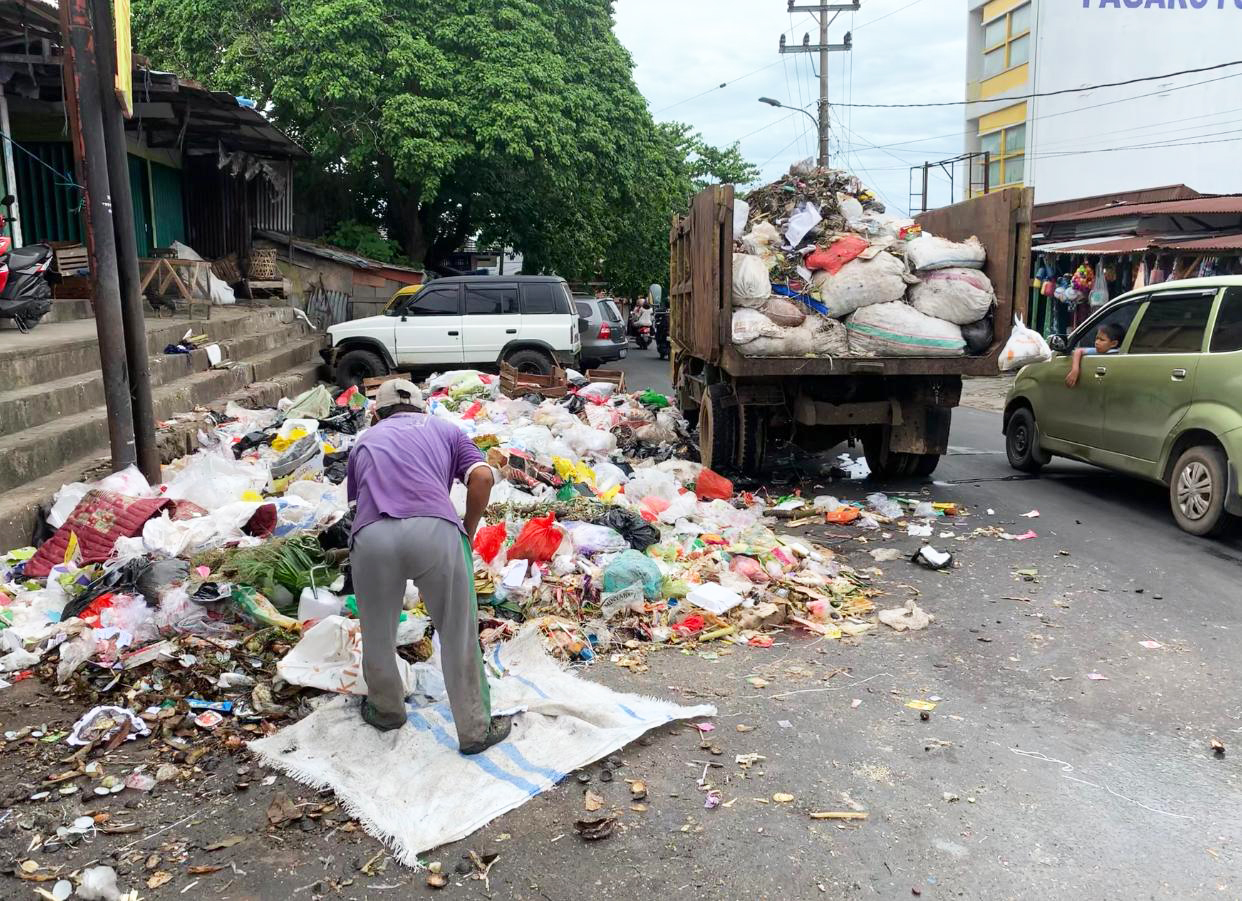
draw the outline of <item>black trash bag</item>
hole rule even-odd
[[[346,480],[349,449],[324,455],[324,477],[333,484],[339,484]]]
[[[211,605],[230,599],[232,595],[233,584],[225,582],[204,582],[189,596],[191,600],[200,605]]]
[[[233,447],[233,452],[236,459],[240,459],[245,452],[257,447],[270,444],[277,433],[276,428],[256,431],[245,434]]]
[[[79,614],[94,600],[102,595],[115,592],[136,593],[138,578],[149,565],[145,559],[135,559],[121,565],[113,565],[85,587],[81,594],[69,601],[61,612],[60,620],[64,621]],[[147,602],[150,607],[156,599],[148,597]]]
[[[333,431],[349,435],[356,435],[363,426],[366,412],[364,408],[359,410],[348,410],[330,417],[318,420],[322,430]]]
[[[966,347],[968,355],[980,355],[986,353],[994,341],[994,322],[993,315],[990,311],[987,316],[980,320],[962,327],[962,336],[966,343]]]
[[[168,558],[154,561],[137,561],[145,564],[137,574],[135,580],[135,586],[151,607],[157,604],[160,593],[174,583],[183,582],[188,579],[189,565],[186,561],[175,558]]]
[[[321,532],[318,537],[319,546],[325,551],[339,549],[348,548],[354,517],[355,511],[352,507],[341,519]]]
[[[593,519],[594,523],[612,528],[623,536],[633,549],[643,552],[649,547],[660,540],[659,530],[645,521],[637,514],[619,507],[609,506]]]
[[[574,415],[581,413],[585,409],[586,401],[579,395],[574,394],[568,396],[564,404],[568,412]]]

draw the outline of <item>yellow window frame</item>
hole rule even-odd
[[[1012,44],[1018,39],[1029,36],[1032,32],[1029,23],[1024,30],[1015,33],[1013,29],[1013,18],[1015,13],[1025,8],[1029,10],[1031,5],[1029,2],[1018,6],[988,21],[983,23],[985,36],[987,27],[1003,18],[1005,22],[1005,35],[1003,39],[989,46],[984,47],[983,52],[985,57],[1003,47],[1005,55],[1004,66],[1000,71],[988,77],[993,77],[997,74],[1007,71],[1022,63],[1013,63],[1011,58]],[[1027,59],[1022,62],[1029,62],[1029,51]]]
[[[1025,168],[1023,172],[1023,179],[1010,179],[1007,175],[1008,163],[1012,160],[1020,160],[1025,161],[1025,139],[1021,150],[1007,151],[1009,132],[1018,128],[1025,128],[1027,124],[1025,120],[989,131],[979,135],[980,140],[986,137],[996,136],[998,140],[999,151],[990,155],[989,163],[999,163],[1000,181],[994,184],[989,181],[989,191],[1001,188],[1024,183],[1025,177]]]

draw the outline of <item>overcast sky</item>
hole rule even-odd
[[[787,13],[787,0],[616,0],[616,34],[635,59],[635,79],[657,120],[689,122],[710,143],[724,146],[739,138],[745,158],[762,167],[763,181],[773,180],[794,161],[817,153],[813,123],[805,116],[757,103],[763,95],[813,111],[818,92],[818,55],[777,53],[782,32],[790,45],[798,45],[807,31],[816,43],[818,28],[810,13]],[[841,43],[846,32],[853,30],[853,53],[833,53],[829,70],[831,103],[891,103],[963,100],[965,91],[965,5],[958,0],[862,0],[859,13],[841,13],[830,30],[830,43]],[[893,211],[908,211],[909,165],[951,157],[961,152],[964,117],[961,106],[915,110],[833,109],[832,165],[849,169],[878,192]],[[947,179],[933,179],[930,207],[949,202]]]

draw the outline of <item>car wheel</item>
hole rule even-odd
[[[339,357],[335,371],[336,382],[340,388],[345,389],[354,386],[361,388],[365,379],[380,377],[388,374],[390,370],[383,358],[372,351],[358,349],[348,351]]]
[[[1023,407],[1015,411],[1009,421],[1006,433],[1006,455],[1011,466],[1019,471],[1037,474],[1048,461],[1048,457],[1039,447],[1039,437],[1034,414],[1029,408]]]
[[[555,364],[551,357],[544,352],[532,349],[524,349],[511,353],[504,361],[521,373],[535,375],[550,375],[553,371]]]
[[[1199,536],[1211,536],[1221,533],[1228,523],[1225,505],[1227,486],[1227,463],[1225,455],[1220,448],[1206,445],[1189,448],[1176,461],[1169,484],[1171,507],[1176,522],[1184,531]]]

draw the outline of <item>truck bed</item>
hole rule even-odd
[[[994,341],[987,353],[975,356],[945,357],[748,357],[739,354],[731,339],[732,303],[733,187],[728,185],[707,187],[693,198],[689,213],[675,224],[670,234],[670,263],[671,337],[679,352],[722,368],[733,377],[822,376],[846,374],[897,375],[998,375],[997,360],[1010,334],[1015,310],[1025,318],[1030,284],[1030,213],[1033,191],[1028,188],[1010,188],[919,215],[915,220],[931,233],[957,242],[976,235],[988,251],[984,271],[993,282],[997,298]]]

